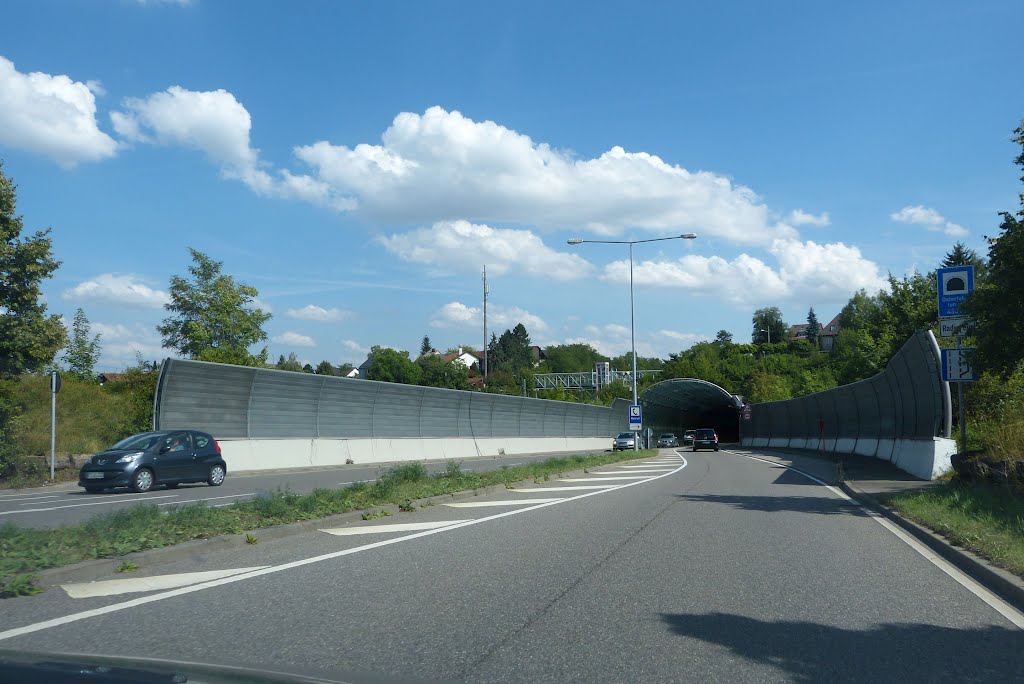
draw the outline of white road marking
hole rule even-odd
[[[607,481],[630,480],[639,480],[648,479],[649,476],[643,475],[630,475],[626,476],[616,476],[594,477],[572,478],[563,478],[558,480],[558,482],[594,482]]]
[[[243,493],[245,494],[226,495],[222,496],[191,499],[173,502],[167,502],[156,504],[159,506],[163,506],[185,504],[216,500],[230,498],[252,496],[256,493]]]
[[[69,504],[46,508],[29,509],[14,511],[0,511],[0,515],[6,515],[24,513],[43,512],[75,507],[100,505],[121,503],[137,501],[147,501],[157,499],[175,497],[179,495],[166,495],[142,497],[123,499],[114,499],[103,501],[75,504]]]
[[[336,483],[340,486],[349,485],[360,483],[364,483],[375,482],[375,479],[369,479],[365,480],[360,480],[344,482]]]
[[[618,485],[611,484],[604,486],[575,485],[571,486],[557,486],[534,488],[519,488],[508,491],[526,493],[536,493],[581,490],[595,490],[615,488],[625,485]]]
[[[662,464],[658,464],[644,465],[624,465],[619,467],[631,469],[646,470],[657,470],[662,469],[661,466],[666,464]]]
[[[344,536],[414,531],[441,528],[464,522],[472,522],[472,520],[455,520],[451,521],[419,522],[410,523],[380,524],[337,528],[321,529],[318,531],[338,536]]]
[[[641,470],[601,471],[590,471],[589,474],[598,475],[634,475],[648,473],[653,473],[666,472],[674,468],[668,467],[663,467],[661,468],[654,468]]]
[[[0,502],[7,501],[12,501],[26,497],[33,497],[56,496],[73,492],[76,490],[67,489],[63,490],[58,490],[54,493],[48,493],[35,491],[16,494],[6,494],[0,495]]]
[[[400,537],[388,539],[348,549],[341,550],[233,576],[175,589],[93,609],[59,617],[0,632],[1,641],[92,618],[152,603],[266,575],[273,574],[391,545],[515,515],[523,514],[546,507],[558,505],[639,485],[669,476],[685,468],[689,463],[681,456],[682,463],[678,468],[668,473],[651,477],[649,480],[626,483],[613,488],[590,492],[499,513],[442,528],[417,532]]]
[[[128,578],[84,583],[77,583],[61,585],[70,598],[76,599],[108,596],[120,594],[172,589],[263,569],[270,566],[256,566],[245,568],[199,572],[183,573],[145,577]]]
[[[729,453],[794,471],[827,488],[841,498],[860,508],[870,517],[951,578],[995,610],[1019,629],[1024,630],[1024,615],[995,595],[971,577],[961,571],[903,530],[879,514],[847,495],[844,491],[825,482],[812,475],[793,467],[774,461],[746,454],[723,450]]]
[[[523,499],[503,500],[450,503],[443,504],[443,506],[457,508],[493,507],[502,506],[513,506],[546,503],[560,500],[560,498],[535,498],[533,499]]]
[[[41,505],[54,502],[52,500],[62,498],[56,495],[50,495],[43,497],[34,497],[30,499],[22,499],[19,501],[28,501],[31,503],[19,503],[20,506]],[[0,503],[14,503],[12,500]],[[34,503],[38,501],[42,503]]]

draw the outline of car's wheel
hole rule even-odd
[[[154,484],[154,476],[152,471],[147,468],[139,468],[132,477],[131,482],[131,486],[134,491],[138,493],[142,493],[150,491]]]
[[[85,487],[85,492],[89,494],[97,494],[105,490],[101,487]]]
[[[696,452],[697,451],[697,447],[692,447],[691,450],[692,452]]]
[[[172,483],[168,483],[165,485],[167,489],[176,489],[179,485],[181,483],[175,482],[170,482]]]
[[[207,481],[210,486],[219,486],[223,483],[226,474],[223,466],[219,465],[215,465],[210,468],[208,479]]]

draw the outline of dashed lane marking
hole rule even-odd
[[[61,585],[70,598],[76,599],[100,597],[129,593],[173,589],[263,569],[269,566],[252,567],[223,570],[198,572],[109,580],[84,583],[76,583]]]
[[[429,530],[472,521],[470,520],[453,520],[451,521],[423,522],[386,524],[324,529],[318,531],[337,536],[345,536],[399,532]]]

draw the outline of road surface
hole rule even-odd
[[[847,682],[1024,681],[1024,617],[833,489],[748,451],[698,452],[663,450],[653,461],[603,466],[587,474],[455,501],[380,520],[363,521],[150,568],[103,582],[54,588],[39,596],[4,600],[0,614],[0,648],[109,654],[284,669],[372,673],[392,681],[519,682]],[[826,479],[833,465],[822,462],[818,478]]]

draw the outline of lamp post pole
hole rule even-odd
[[[687,239],[692,240],[698,236],[694,233],[684,233],[684,234],[666,237],[641,240],[624,241],[604,240],[585,240],[578,238],[568,239],[566,243],[573,246],[586,243],[607,244],[628,244],[629,252],[630,296],[630,318],[632,369],[632,401],[633,405],[638,405],[637,372],[637,358],[635,344],[635,316],[633,274],[633,248],[634,244],[679,239]],[[634,436],[634,450],[638,449],[639,434]]]

